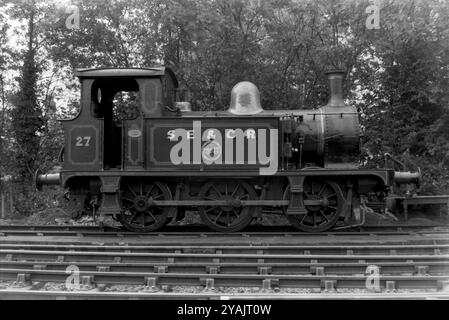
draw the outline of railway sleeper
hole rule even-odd
[[[337,280],[321,280],[321,290],[325,292],[326,293],[332,293],[336,291],[335,287],[336,289]]]
[[[279,279],[274,278],[270,278],[268,279],[263,279],[262,282],[262,291],[269,290],[279,291],[280,289]]]
[[[386,281],[386,287],[385,291],[388,293],[397,291],[396,290],[396,282],[394,281]]]
[[[272,267],[260,267],[259,265],[258,269],[258,273],[261,275],[267,275],[272,273]]]
[[[26,273],[20,273],[16,275],[18,276],[17,277],[15,283],[16,285],[25,286],[30,284],[31,282],[31,278],[30,274]]]
[[[168,266],[164,265],[165,266],[154,266],[154,273],[167,273],[168,271]]]
[[[86,286],[90,286],[88,287],[94,286],[94,276],[92,275],[84,275],[80,277],[80,279],[81,285]]]
[[[310,273],[313,274],[317,275],[318,276],[322,276],[326,273],[323,271],[325,271],[324,267],[320,267],[312,266],[310,268]]]
[[[211,291],[215,289],[215,279],[213,278],[202,278],[201,277],[200,282],[204,287],[204,291]]]
[[[47,270],[47,265],[37,264],[38,265],[33,265],[33,269],[36,270]]]
[[[437,289],[438,291],[442,291],[449,292],[449,280],[442,280],[438,281],[437,285]]]
[[[428,275],[429,267],[430,266],[415,266],[415,271],[418,276],[423,276]]]
[[[158,278],[154,277],[146,277],[145,280],[145,291],[150,291],[152,292],[159,291],[160,287],[159,289],[158,282]]]
[[[219,274],[220,272],[220,266],[206,266],[206,273],[211,274]]]
[[[110,266],[96,266],[96,271],[101,272],[109,272],[110,270]]]

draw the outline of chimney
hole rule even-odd
[[[330,98],[328,103],[327,106],[333,107],[337,107],[344,106],[343,97],[343,80],[346,74],[347,73],[343,70],[337,69],[339,70],[333,70],[326,72],[326,74],[329,80],[330,90]]]

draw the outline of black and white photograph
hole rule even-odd
[[[176,319],[277,319],[298,303],[354,300],[449,300],[449,0],[0,0],[0,300],[155,300],[146,305]]]

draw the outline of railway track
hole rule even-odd
[[[234,296],[235,288],[250,288],[249,295],[256,298],[271,297],[290,299],[301,297],[382,298],[391,297],[409,299],[428,298],[449,299],[449,230],[432,228],[403,230],[394,232],[375,228],[367,232],[370,236],[351,231],[340,231],[317,235],[292,232],[288,234],[273,231],[226,234],[198,232],[193,234],[178,230],[135,236],[124,233],[120,239],[111,231],[92,227],[71,227],[35,226],[27,228],[0,226],[0,232],[20,232],[0,236],[0,298],[75,299],[97,298],[119,299],[186,298],[217,299]],[[68,277],[75,275],[79,285],[76,291],[67,290],[66,283]],[[127,286],[127,292],[118,292],[120,286]],[[47,287],[49,283],[57,286],[57,290]],[[357,290],[349,294],[346,290]]]

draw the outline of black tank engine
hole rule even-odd
[[[64,121],[65,145],[61,155],[62,169],[57,173],[36,173],[36,183],[39,189],[43,185],[60,185],[67,188],[73,211],[77,214],[96,209],[98,216],[112,215],[130,230],[141,232],[155,231],[173,219],[181,219],[187,210],[197,211],[206,225],[217,231],[230,232],[242,230],[265,210],[282,210],[292,225],[303,231],[316,232],[328,230],[338,224],[342,226],[361,223],[365,198],[374,194],[384,202],[395,183],[410,184],[419,182],[420,173],[398,172],[388,168],[369,170],[359,168],[360,146],[359,116],[356,108],[345,104],[343,100],[342,87],[344,71],[329,71],[330,99],[327,105],[314,110],[263,110],[257,86],[249,82],[240,82],[232,89],[229,109],[225,111],[192,112],[188,101],[181,101],[176,78],[170,69],[162,67],[136,69],[83,69],[76,72],[81,82],[81,110],[76,118]]]

